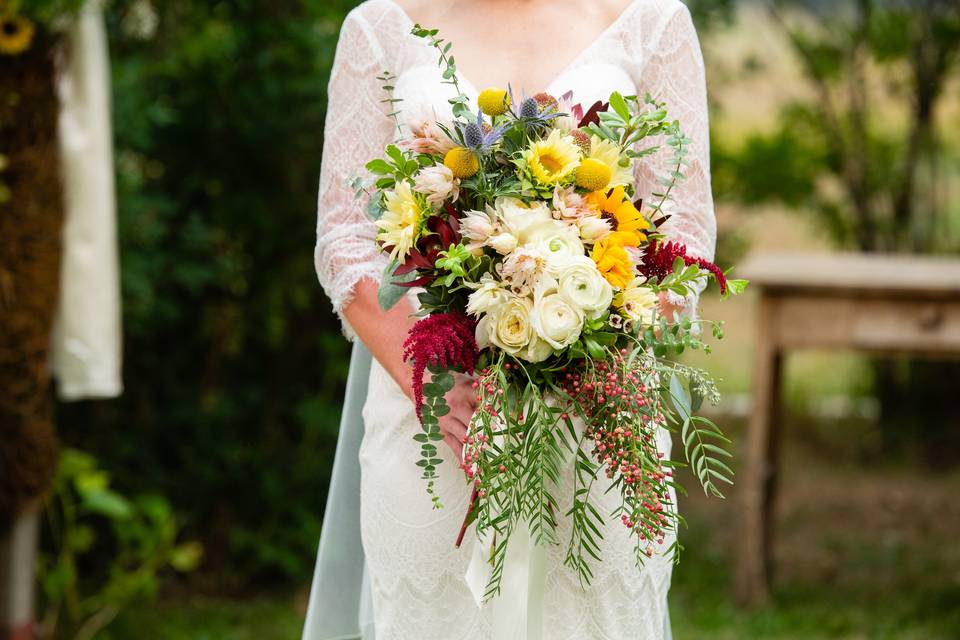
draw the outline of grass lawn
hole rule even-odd
[[[741,612],[731,601],[730,561],[735,543],[735,493],[725,502],[693,494],[680,505],[691,526],[683,535],[688,550],[675,572],[670,604],[676,640],[723,639],[915,639],[932,640],[960,638],[960,505],[955,497],[960,491],[960,472],[932,475],[913,468],[887,468],[842,462],[835,457],[816,455],[795,443],[789,443],[784,452],[781,499],[778,508],[777,568],[774,606],[759,612]],[[167,599],[126,612],[103,637],[112,640],[188,639],[193,640],[293,640],[299,637],[306,592],[275,592],[242,599],[199,597]]]

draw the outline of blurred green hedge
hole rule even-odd
[[[317,187],[328,77],[339,24],[352,2],[320,0],[237,0],[215,3],[175,0],[156,4],[156,32],[151,34],[134,2],[112,4],[107,15],[111,46],[124,310],[125,392],[117,401],[61,405],[59,420],[64,441],[97,454],[121,491],[161,491],[184,517],[188,535],[205,541],[207,573],[218,587],[238,586],[257,578],[305,579],[309,576],[318,539],[349,352],[313,271]]]

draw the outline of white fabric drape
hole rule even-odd
[[[334,463],[324,516],[322,532],[303,635],[304,640],[374,640],[374,620],[370,588],[360,533],[360,467],[358,455],[363,434],[362,408],[366,398],[372,356],[358,340],[353,345]]]
[[[116,212],[110,107],[110,79],[107,43],[100,0],[90,0],[81,11],[66,33],[65,55],[59,66],[57,85],[60,101],[59,136],[65,207],[60,294],[51,347],[51,366],[59,382],[58,393],[63,400],[115,397],[122,392],[120,287],[116,230]]]

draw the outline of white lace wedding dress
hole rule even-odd
[[[362,411],[365,430],[360,448],[360,521],[377,640],[517,640],[492,637],[488,607],[478,607],[465,582],[472,531],[459,551],[453,547],[467,503],[469,489],[450,451],[444,448],[437,489],[445,508],[433,511],[415,464],[420,448],[411,436],[419,430],[413,406],[388,374],[374,360],[369,375],[367,396]],[[319,279],[338,313],[350,302],[355,285],[364,278],[379,281],[386,261],[374,248],[375,230],[347,183],[396,136],[396,124],[385,116],[384,92],[377,77],[386,69],[397,76],[394,95],[400,99],[401,119],[434,110],[439,118],[449,119],[450,86],[441,83],[434,50],[409,33],[413,21],[393,0],[368,0],[349,13],[342,27],[331,78],[320,186],[316,263]],[[636,0],[545,88],[526,87],[528,95],[542,89],[556,96],[570,90],[585,108],[616,90],[628,95],[649,93],[665,102],[692,141],[686,180],[676,187],[665,233],[688,246],[689,253],[713,259],[715,224],[709,177],[707,108],[703,60],[687,7],[677,0]],[[664,553],[671,539],[639,571],[634,564],[632,541],[626,528],[612,519],[604,532],[603,563],[593,562],[594,581],[585,591],[574,573],[563,565],[564,546],[547,550],[542,637],[554,640],[620,640],[661,639],[668,632],[666,602],[673,562]],[[656,190],[656,178],[669,172],[666,151],[647,158],[636,167],[641,196]],[[308,640],[327,640],[316,620],[320,606],[316,584],[304,637]],[[666,457],[670,454],[671,435],[663,430],[657,443]],[[457,78],[466,93],[475,98],[478,88],[462,75]],[[600,500],[613,509],[615,490]],[[565,519],[561,519],[559,539],[566,540]],[[353,340],[353,330],[344,321],[345,334]],[[570,496],[570,486],[563,486],[557,494]]]

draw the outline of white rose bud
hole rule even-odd
[[[534,337],[530,344],[520,357],[532,363],[542,362],[552,355],[554,350],[552,346],[544,340]]]
[[[518,245],[518,239],[511,233],[504,232],[493,236],[488,239],[486,244],[502,255],[510,254]]]
[[[577,221],[581,238],[585,243],[594,243],[601,240],[611,233],[612,229],[608,221],[599,216],[584,216]]]
[[[481,278],[478,288],[468,296],[468,301],[466,310],[468,314],[478,317],[487,312],[491,309],[506,302],[510,294],[502,286],[490,273],[485,273]]]

